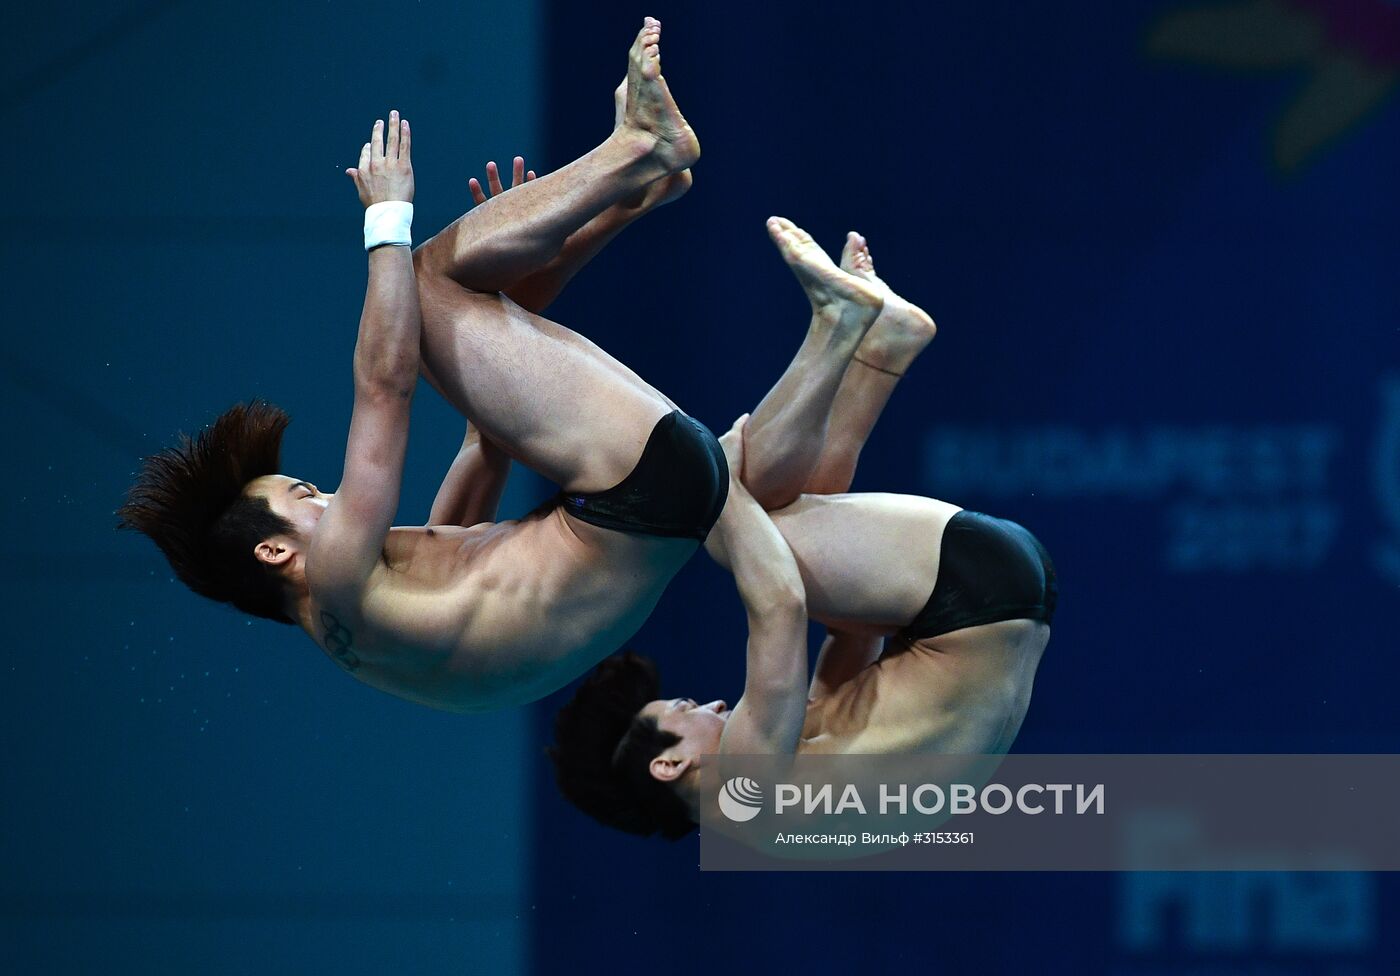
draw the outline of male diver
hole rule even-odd
[[[901,375],[935,334],[932,320],[879,280],[863,237],[849,235],[840,268],[877,286],[885,296],[882,312],[851,358],[827,419],[827,430],[795,502],[767,514],[743,484],[742,473],[754,464],[755,443],[742,421],[720,440],[728,453],[731,484],[727,506],[705,545],[713,557],[732,571],[749,621],[744,691],[732,711],[723,702],[661,697],[657,668],[633,652],[609,658],[588,677],[556,718],[555,741],[549,751],[562,793],[600,823],[637,834],[680,838],[695,828],[703,806],[718,794],[714,757],[726,755],[859,754],[997,754],[1007,752],[1025,716],[1037,667],[1049,637],[1057,596],[1056,573],[1046,551],[1028,531],[1016,524],[928,498],[885,494],[847,494],[861,448]],[[809,683],[806,638],[807,615],[826,624],[828,633]],[[780,383],[754,413],[783,408]]]
[[[686,170],[699,156],[699,143],[676,106],[660,73],[660,25],[649,17],[629,52],[625,119],[599,147],[563,169],[517,190],[510,207],[479,206],[411,254],[408,229],[413,191],[410,131],[396,113],[376,125],[350,175],[365,206],[369,280],[354,361],[355,394],[343,478],[334,494],[278,471],[285,413],[265,404],[239,405],[197,436],[147,460],[120,514],[123,524],[143,531],[161,546],[180,578],[198,593],[304,629],[339,665],[370,685],[412,700],[459,711],[529,702],[559,686],[636,632],[669,580],[698,547],[722,507],[727,484],[722,453],[712,434],[596,346],[494,293],[559,252],[572,232],[648,186]],[[421,365],[426,374],[491,443],[563,487],[560,503],[507,523],[391,529],[407,442],[410,403]]]
[[[577,264],[641,209],[682,191],[700,148],[660,73],[660,24],[648,17],[630,52],[621,123],[599,147],[553,174],[530,181],[473,210],[410,255],[411,132],[396,113],[377,124],[350,174],[365,207],[369,278],[354,360],[355,394],[343,478],[333,494],[280,471],[280,441],[289,418],[267,404],[239,405],[196,436],[147,460],[120,513],[122,524],[150,535],[193,591],[257,615],[299,626],[338,664],[361,681],[406,699],[449,710],[482,710],[532,701],[563,685],[635,634],[673,575],[696,550],[722,510],[728,483],[723,453],[712,434],[596,345],[510,300],[511,292],[543,302],[569,262]],[[457,459],[427,527],[393,527],[420,354],[422,371],[480,432]],[[880,309],[873,287],[823,292],[821,267],[813,272],[814,321],[823,322],[792,401],[835,390],[845,345],[857,343]],[[490,523],[505,457],[519,460],[563,487],[558,500],[519,520]],[[781,450],[771,465],[752,474],[748,483],[784,492],[790,476]],[[782,443],[784,415],[754,436]],[[800,273],[806,257],[783,253]]]

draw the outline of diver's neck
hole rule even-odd
[[[315,638],[316,632],[316,621],[308,588],[303,577],[288,584],[288,593],[285,605],[285,612],[290,619],[299,623],[303,630]]]

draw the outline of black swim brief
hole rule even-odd
[[[1031,619],[1049,624],[1053,618],[1058,594],[1056,571],[1047,551],[1031,533],[1017,523],[964,509],[950,519],[943,534],[937,580],[932,594],[924,608],[898,635],[908,640],[933,637],[968,627],[1016,619]]]
[[[681,412],[676,410],[658,420],[634,469],[619,485],[593,494],[561,493],[558,502],[567,514],[596,526],[630,533],[704,540],[720,515],[727,498],[729,475],[724,452],[714,435],[704,425]]]

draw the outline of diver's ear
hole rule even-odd
[[[652,777],[663,783],[670,783],[679,779],[690,767],[692,763],[692,758],[667,757],[664,753],[653,759],[649,765],[649,771]]]
[[[257,544],[254,549],[255,558],[266,565],[275,566],[280,566],[288,562],[293,554],[292,549],[285,544],[285,540],[280,537],[272,537]]]

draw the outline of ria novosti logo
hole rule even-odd
[[[741,823],[750,821],[760,813],[764,793],[757,782],[747,777],[735,777],[728,780],[721,789],[718,796],[718,804],[722,812],[729,820]]]

